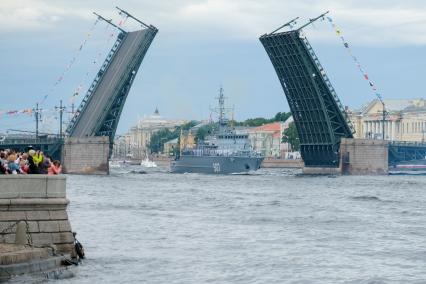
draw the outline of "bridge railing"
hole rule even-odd
[[[64,139],[62,139],[55,137],[49,137],[47,138],[6,138],[4,141],[0,142],[0,147],[3,145],[21,145],[25,144],[29,145],[44,144],[51,144],[60,142]]]
[[[301,38],[304,44],[316,66],[320,74],[323,78],[325,82],[328,89],[332,95],[339,109],[343,115],[352,133],[355,133],[355,129],[351,121],[336,92],[322,66],[312,47],[306,37],[299,34],[299,38]]]
[[[407,141],[390,141],[389,146],[402,147],[426,147],[426,142]]]
[[[100,69],[96,75],[91,85],[87,91],[85,95],[76,112],[70,122],[65,132],[72,135],[72,133],[81,113],[83,112],[88,102],[92,95],[96,90],[104,75],[106,71],[120,47],[123,41],[127,34],[127,33],[120,32],[113,46],[109,52]]]

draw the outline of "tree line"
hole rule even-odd
[[[152,135],[148,146],[152,154],[153,153],[159,153],[164,151],[164,145],[166,142],[180,137],[181,131],[187,131],[201,122],[194,120],[170,130],[165,128],[156,132]],[[279,112],[273,117],[268,119],[260,117],[254,118],[250,118],[240,122],[234,121],[229,122],[231,125],[238,126],[255,127],[270,123],[282,121],[283,122],[287,120],[291,116],[291,112]],[[297,151],[300,147],[296,129],[294,123],[290,123],[289,128],[284,131],[282,141],[291,144],[293,150]],[[212,123],[199,127],[195,135],[195,142],[205,140],[205,137],[213,133],[218,127],[218,123]]]

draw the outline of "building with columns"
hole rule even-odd
[[[354,134],[355,138],[359,138],[382,139],[383,135],[383,127],[384,129],[384,135],[386,140],[395,141],[403,141],[420,142],[425,141],[426,129],[426,102],[424,98],[418,99],[394,100],[384,100],[385,110],[386,111],[385,120],[383,120],[383,104],[378,100],[374,100],[357,110],[349,111],[349,115],[355,129],[356,133]]]

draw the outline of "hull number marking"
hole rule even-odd
[[[212,164],[213,168],[213,169],[215,173],[219,173],[220,171],[220,164],[218,163],[214,163]]]

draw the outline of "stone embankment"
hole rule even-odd
[[[299,159],[283,159],[269,158],[265,158],[262,163],[261,166],[263,168],[296,168],[298,169],[303,168],[303,164],[304,166],[303,160]]]
[[[64,258],[61,254],[67,257],[74,256],[74,238],[66,210],[69,201],[66,197],[66,176],[26,175],[9,175],[0,177],[0,267],[4,273],[0,276],[4,278],[11,274],[15,275],[45,271],[50,271],[59,266]]]

